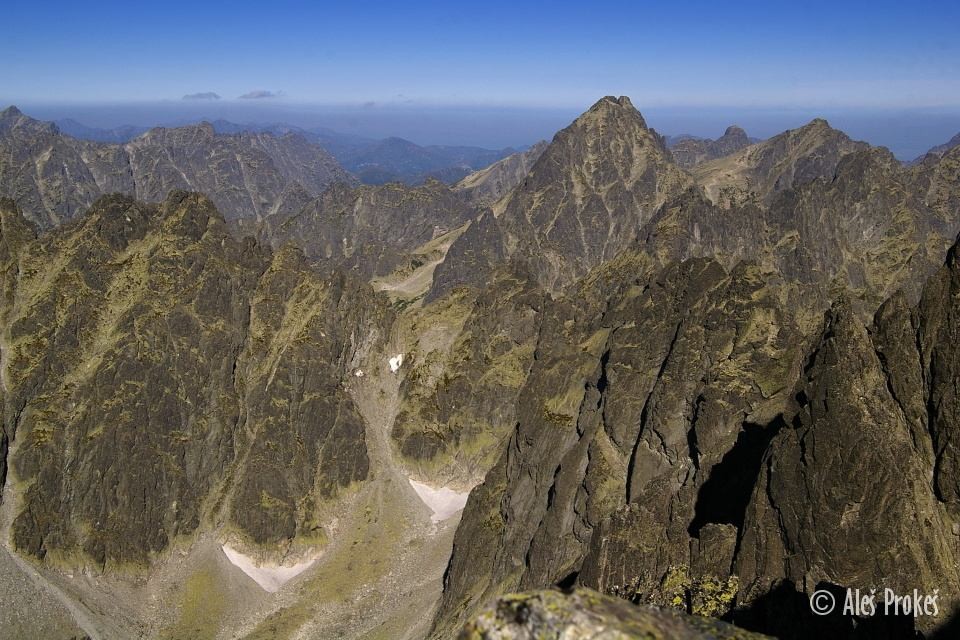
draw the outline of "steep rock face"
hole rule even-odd
[[[207,193],[228,219],[247,217],[262,219],[272,212],[286,186],[295,182],[314,195],[320,194],[330,184],[353,181],[326,152],[296,135],[285,135],[281,139],[265,134],[216,135],[211,124],[202,124],[172,129],[154,129],[124,145],[121,150],[128,156],[138,199],[158,202],[172,188],[193,190]]]
[[[116,196],[100,199],[89,213],[20,249],[15,268],[6,271],[3,317],[4,431],[17,444],[6,499],[13,499],[12,541],[24,553],[79,564],[87,556],[101,568],[143,564],[181,535],[189,535],[224,506],[239,532],[257,542],[275,542],[315,533],[323,518],[317,504],[368,473],[363,426],[342,385],[348,369],[383,334],[390,319],[383,305],[366,286],[307,271],[303,258],[287,251],[273,258],[251,241],[235,242],[212,203],[203,196],[174,192],[159,207]]]
[[[610,260],[634,241],[641,226],[650,219],[661,204],[691,184],[689,176],[673,164],[659,136],[651,130],[627,98],[606,97],[599,101],[571,125],[557,134],[531,170],[521,188],[516,189],[497,206],[499,224],[504,234],[507,255],[519,253],[529,259],[539,282],[551,291],[559,290],[604,261]],[[450,260],[465,252],[457,247],[470,239],[462,236],[451,249]]]
[[[921,405],[927,408],[925,415],[916,408],[913,414],[926,419],[926,425],[932,437],[934,459],[933,470],[934,489],[939,500],[945,503],[954,517],[960,516],[960,398],[957,394],[957,381],[960,376],[960,353],[957,342],[960,335],[960,306],[957,302],[960,291],[960,249],[956,244],[949,253],[946,265],[927,283],[917,310],[917,330],[915,343],[920,351],[920,376],[923,382],[921,399],[926,399]],[[912,344],[905,340],[900,343],[904,349]],[[903,395],[916,398],[918,393]],[[909,387],[916,388],[916,379]]]
[[[254,286],[262,258],[226,240],[224,224],[208,201],[177,193],[165,203],[163,212],[118,196],[100,201],[94,210],[61,233],[43,236],[21,259],[14,306],[7,311],[7,371],[13,438],[23,441],[13,462],[17,480],[27,486],[12,530],[15,546],[40,557],[51,551],[83,550],[99,564],[144,561],[147,553],[162,550],[171,537],[198,527],[202,497],[231,456],[233,427],[239,410],[232,390],[232,366],[243,342],[249,307],[242,290]]]
[[[483,288],[490,276],[507,258],[506,239],[499,220],[488,210],[472,221],[464,232],[450,247],[443,261],[435,270],[425,301],[429,302],[440,298],[458,287]]]
[[[290,241],[301,247],[309,258],[331,260],[368,278],[389,273],[399,266],[416,249],[427,242],[466,223],[475,212],[472,207],[463,203],[442,183],[432,180],[418,187],[409,187],[395,182],[377,187],[365,186],[354,189],[341,185],[330,189],[289,219],[276,225],[272,240],[275,247]]]
[[[649,640],[761,640],[767,636],[747,632],[716,620],[695,616],[686,616],[673,610],[650,607],[641,607],[585,589],[578,589],[566,594],[555,590],[506,595],[464,627],[459,636],[460,640],[524,640],[535,638],[542,640],[561,640],[567,638],[602,638],[612,640],[644,639]]]
[[[635,601],[677,606],[691,613],[729,617],[738,624],[785,638],[800,638],[811,630],[837,637],[904,638],[936,629],[957,605],[960,586],[953,570],[958,560],[956,455],[957,303],[960,267],[954,247],[946,264],[926,283],[918,306],[911,310],[907,296],[899,292],[882,305],[869,332],[849,301],[838,302],[815,332],[794,322],[795,311],[773,273],[743,264],[728,275],[715,263],[697,258],[668,269],[654,279],[611,289],[617,297],[600,316],[588,300],[558,301],[546,308],[534,365],[517,403],[517,426],[495,467],[471,496],[458,531],[434,632],[439,638],[493,595],[515,589],[578,583]],[[846,588],[889,589],[901,593],[941,591],[939,615],[923,619],[811,615],[808,600],[814,589],[829,588],[842,600]],[[596,288],[584,282],[584,295]]]
[[[936,212],[938,218],[949,227],[956,224],[957,218],[957,212],[960,208],[960,147],[954,147],[937,160],[924,163],[912,168],[910,173],[917,196],[922,202]]]
[[[36,238],[36,228],[24,219],[14,201],[9,199],[0,199],[0,280],[3,284],[1,308],[7,308],[12,304],[15,292],[16,273],[19,267],[18,261],[21,250]],[[9,444],[13,437],[11,421],[7,418],[6,407],[7,386],[6,367],[7,350],[0,347],[0,412],[3,422],[0,432],[0,487],[4,486],[7,473]]]
[[[392,436],[404,461],[420,476],[435,482],[473,485],[480,481],[494,462],[502,443],[515,423],[515,404],[533,361],[545,296],[522,269],[506,270],[500,271],[474,300],[461,328],[449,344],[425,346],[412,360],[401,388],[402,403],[393,427]],[[428,307],[421,314],[426,320],[443,314],[441,310]],[[450,308],[450,300],[436,302],[435,307]]]
[[[533,166],[550,144],[545,141],[540,141],[525,151],[513,154],[465,177],[453,186],[453,190],[459,193],[470,203],[485,205],[490,205],[499,200],[524,180]]]
[[[841,157],[849,153],[868,148],[866,143],[853,141],[843,133],[831,128],[825,120],[815,119],[803,127],[785,132],[758,144],[749,146],[732,155],[699,165],[694,169],[693,174],[699,184],[703,186],[709,198],[717,204],[739,203],[754,197],[765,203],[771,201],[776,193],[810,181],[818,177],[828,177],[832,175]]]
[[[124,193],[149,202],[160,202],[170,190],[183,189],[206,192],[228,219],[245,218],[261,219],[271,213],[287,187],[295,182],[315,196],[335,182],[356,182],[320,147],[292,134],[278,138],[267,134],[217,135],[208,123],[171,129],[156,128],[120,146],[75,139],[61,133],[54,125],[33,120],[12,107],[0,114],[0,195],[14,198],[27,218],[42,228],[54,227],[86,210],[98,196],[111,193]]]
[[[289,248],[277,252],[252,296],[247,344],[237,363],[243,398],[240,432],[248,443],[248,452],[237,466],[236,486],[231,505],[231,521],[255,543],[277,543],[298,538],[323,537],[323,503],[336,496],[340,489],[368,477],[369,463],[364,438],[365,424],[345,388],[374,346],[383,343],[390,318],[383,304],[377,304],[369,287],[337,273],[318,274],[307,266],[307,261],[297,249]]]
[[[892,378],[884,368],[884,360],[909,372],[911,361],[895,364],[878,356],[869,335],[844,301],[831,310],[820,342],[798,388],[799,412],[769,445],[746,516],[734,571],[744,583],[741,604],[770,593],[774,584],[786,580],[801,592],[822,584],[864,589],[892,588],[898,594],[939,588],[947,601],[955,600],[959,581],[947,567],[956,566],[958,545],[946,507],[931,491],[929,437],[915,429],[916,413],[910,406],[922,389],[911,388],[910,380]],[[896,346],[908,317],[891,308],[880,319],[889,325],[885,336]],[[919,620],[927,630],[947,617],[945,611],[937,620]],[[795,637],[786,628],[777,631]]]
[[[740,127],[734,125],[727,128],[722,136],[716,140],[688,138],[679,141],[671,146],[670,150],[677,164],[686,169],[691,169],[705,162],[727,156],[741,150],[751,144],[746,132]]]
[[[333,157],[301,135],[290,133],[279,136],[266,133],[240,135],[239,142],[261,151],[271,159],[276,169],[288,185],[294,184],[300,186],[310,193],[319,194],[333,184],[356,184],[356,179],[344,170]]]
[[[458,531],[436,627],[438,635],[493,594],[552,583],[595,568],[599,576],[585,582],[613,590],[640,587],[628,581],[642,575],[658,582],[673,564],[692,564],[690,523],[697,518],[720,529],[718,545],[731,555],[733,539],[723,526],[736,518],[736,513],[698,513],[698,494],[737,440],[761,437],[788,398],[793,374],[801,366],[801,342],[759,270],[746,266],[729,275],[714,261],[696,260],[669,268],[649,283],[624,286],[621,299],[607,302],[608,312],[590,300],[561,300],[545,309],[534,365],[517,404],[517,426],[501,456],[480,487],[472,493]],[[634,514],[630,522],[646,522],[644,529],[623,535],[623,548],[596,550],[618,564],[615,576],[599,562],[583,562],[600,527],[610,538],[608,518],[629,500],[648,511]],[[623,576],[619,567],[625,555],[639,564]],[[649,546],[650,554],[627,556],[625,549]],[[741,494],[747,495],[752,484],[750,476],[738,480]],[[722,473],[738,473],[739,463],[728,461]]]
[[[825,281],[853,292],[871,312],[900,287],[917,292],[929,275],[936,269],[958,230],[956,215],[948,221],[914,195],[908,176],[889,152],[875,149],[848,154],[839,161],[834,174],[785,193],[772,202],[768,215],[777,236],[769,241],[781,251],[780,264],[785,276],[804,282]]]

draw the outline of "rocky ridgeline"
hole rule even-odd
[[[123,144],[108,144],[81,140],[62,134],[54,124],[36,121],[12,107],[0,112],[0,197],[14,198],[26,218],[45,230],[82,214],[99,196],[119,192],[147,202],[161,202],[172,189],[205,192],[228,220],[251,218],[259,221],[270,214],[303,206],[301,191],[313,198],[332,184],[357,182],[327,152],[294,133],[278,137],[263,133],[217,135],[209,123],[167,129],[155,128]]]

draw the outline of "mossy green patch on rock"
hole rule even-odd
[[[570,638],[603,638],[611,640],[760,640],[768,637],[750,632],[713,619],[684,614],[649,606],[638,606],[585,589],[577,589],[570,593],[555,591],[539,591],[505,595],[465,625],[458,637],[462,640],[515,640],[535,638],[539,640],[560,640]]]

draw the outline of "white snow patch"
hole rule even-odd
[[[222,550],[230,562],[240,569],[266,591],[272,593],[276,592],[287,582],[305,571],[314,563],[318,556],[313,557],[302,562],[287,566],[270,563],[260,563],[253,558],[238,551],[224,543]]]
[[[435,488],[408,478],[410,484],[420,498],[433,512],[432,521],[439,522],[447,519],[463,509],[468,498],[469,492],[458,492],[446,487]]]
[[[362,369],[357,369],[354,373],[355,377],[357,377],[359,378],[364,376],[364,373]]]
[[[402,366],[405,354],[401,353],[389,359],[389,365],[392,372],[395,372]]]

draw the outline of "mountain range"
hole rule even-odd
[[[455,182],[473,171],[478,170],[515,152],[512,148],[493,150],[467,146],[419,145],[399,137],[392,137],[380,140],[334,131],[323,127],[307,128],[280,123],[270,124],[237,124],[220,118],[211,122],[215,131],[222,134],[269,133],[277,137],[295,134],[322,147],[363,183],[377,185],[395,181],[416,185],[431,177],[449,183]],[[148,131],[149,127],[129,126],[106,129],[86,126],[71,119],[62,119],[55,122],[60,131],[78,139],[119,144],[126,143]]]
[[[958,327],[960,323],[960,146],[944,145],[909,165],[818,120],[755,143],[733,126],[720,139],[666,141],[625,97],[607,96],[548,141],[505,157],[447,148],[446,157],[479,169],[450,185],[430,179],[359,185],[343,167],[425,176],[430,155],[397,140],[329,155],[314,139],[288,131],[217,132],[217,123],[149,131],[121,145],[80,141],[9,108],[0,118],[0,379],[2,383],[0,600],[8,611],[40,613],[0,619],[22,637],[185,638],[517,638],[617,630],[623,637],[950,638],[960,609]],[[822,590],[841,601],[847,589],[939,593],[938,611],[928,616],[813,615],[809,597]]]
[[[56,125],[31,119],[12,106],[0,113],[0,195],[15,198],[27,219],[44,229],[68,221],[86,209],[102,194],[125,193],[149,202],[160,201],[171,189],[192,189],[206,193],[231,219],[248,218],[260,219],[284,207],[284,201],[303,192],[315,196],[335,182],[355,183],[355,179],[321,148],[294,134],[277,137],[267,134],[217,135],[209,122],[173,129],[155,128],[123,144],[108,144],[79,140],[61,133]]]

